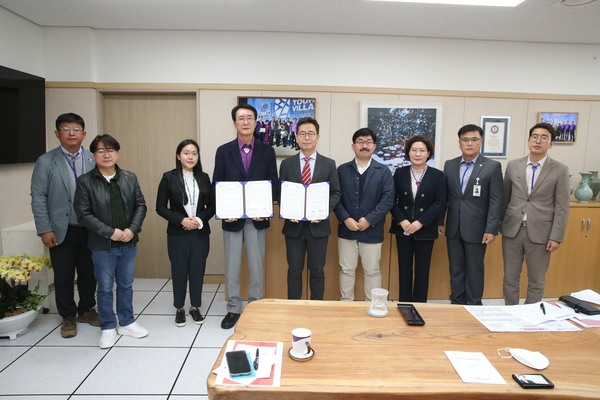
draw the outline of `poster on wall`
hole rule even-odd
[[[257,111],[257,117],[255,133],[255,139],[271,145],[274,149],[277,157],[285,158],[297,154],[299,150],[296,139],[297,125],[297,121],[305,117],[310,117],[315,118],[315,98],[279,98],[257,97],[238,97],[238,104],[248,104],[253,106]]]
[[[482,153],[485,157],[496,158],[506,158],[508,145],[510,117],[499,117],[481,116],[481,126],[484,133],[483,138]]]
[[[387,166],[393,174],[396,169],[410,164],[410,160],[405,156],[404,149],[405,142],[412,137],[418,135],[424,136],[434,144],[434,155],[426,164],[438,168],[440,157],[440,145],[441,117],[442,107],[441,103],[433,102],[383,101],[368,101],[360,103],[361,111],[361,127],[367,127],[373,130],[377,137],[377,147],[373,155],[375,160]]]
[[[553,126],[556,132],[556,137],[554,141],[555,143],[574,144],[576,140],[576,134],[578,119],[578,113],[552,112],[539,112],[538,117],[538,122],[543,122],[548,123]]]

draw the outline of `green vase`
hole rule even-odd
[[[598,193],[600,192],[600,179],[598,176],[598,171],[588,171],[592,174],[589,180],[589,183],[593,193],[592,199],[590,200],[597,200]]]
[[[578,202],[578,203],[582,203],[587,204],[589,200],[593,197],[593,193],[590,187],[589,183],[589,179],[592,174],[589,172],[580,172],[582,179],[579,184],[578,188],[575,190],[574,195]]]

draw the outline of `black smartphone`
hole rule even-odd
[[[237,351],[233,351],[227,352],[225,354],[230,375],[232,376],[236,376],[251,375],[252,371],[248,357],[246,352],[242,350]]]
[[[522,387],[526,389],[542,388],[549,389],[554,388],[554,384],[543,375],[541,374],[513,374],[512,376],[515,381]]]
[[[417,326],[421,326],[425,325],[425,321],[422,318],[416,309],[413,304],[397,304],[398,308],[401,314],[407,323],[408,325]]]

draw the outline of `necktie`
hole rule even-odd
[[[532,171],[532,175],[531,184],[530,193],[533,189],[535,180],[535,174],[537,167],[538,169],[539,164],[536,163],[531,165]]]
[[[465,163],[466,167],[463,173],[461,180],[461,189],[464,194],[465,189],[466,189],[464,180],[466,174],[469,169],[469,167],[474,163],[471,161]]]
[[[309,161],[310,161],[310,157],[304,157],[305,164],[304,165],[302,172],[302,180],[303,184],[310,184],[311,182],[311,171]]]

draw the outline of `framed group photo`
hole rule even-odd
[[[274,149],[277,157],[286,158],[297,154],[299,150],[296,139],[297,125],[297,121],[305,117],[310,117],[315,118],[315,98],[281,98],[259,97],[238,97],[238,105],[243,104],[248,104],[253,106],[257,111],[257,122],[255,132],[255,139],[271,145]]]
[[[538,122],[543,122],[548,123],[553,126],[556,132],[556,137],[554,142],[557,143],[574,144],[576,140],[576,135],[578,119],[578,113],[552,112],[538,112]]]
[[[377,137],[377,147],[373,155],[375,160],[387,166],[393,174],[396,169],[410,164],[410,160],[405,157],[404,146],[407,140],[416,135],[424,136],[434,144],[434,156],[427,163],[431,166],[438,168],[439,153],[440,147],[441,120],[442,104],[435,102],[409,102],[400,101],[366,101],[360,103],[361,111],[361,127],[367,127],[373,130]]]
[[[503,117],[481,116],[481,126],[484,132],[481,152],[485,157],[496,158],[507,158],[507,153],[510,128],[510,117]]]

